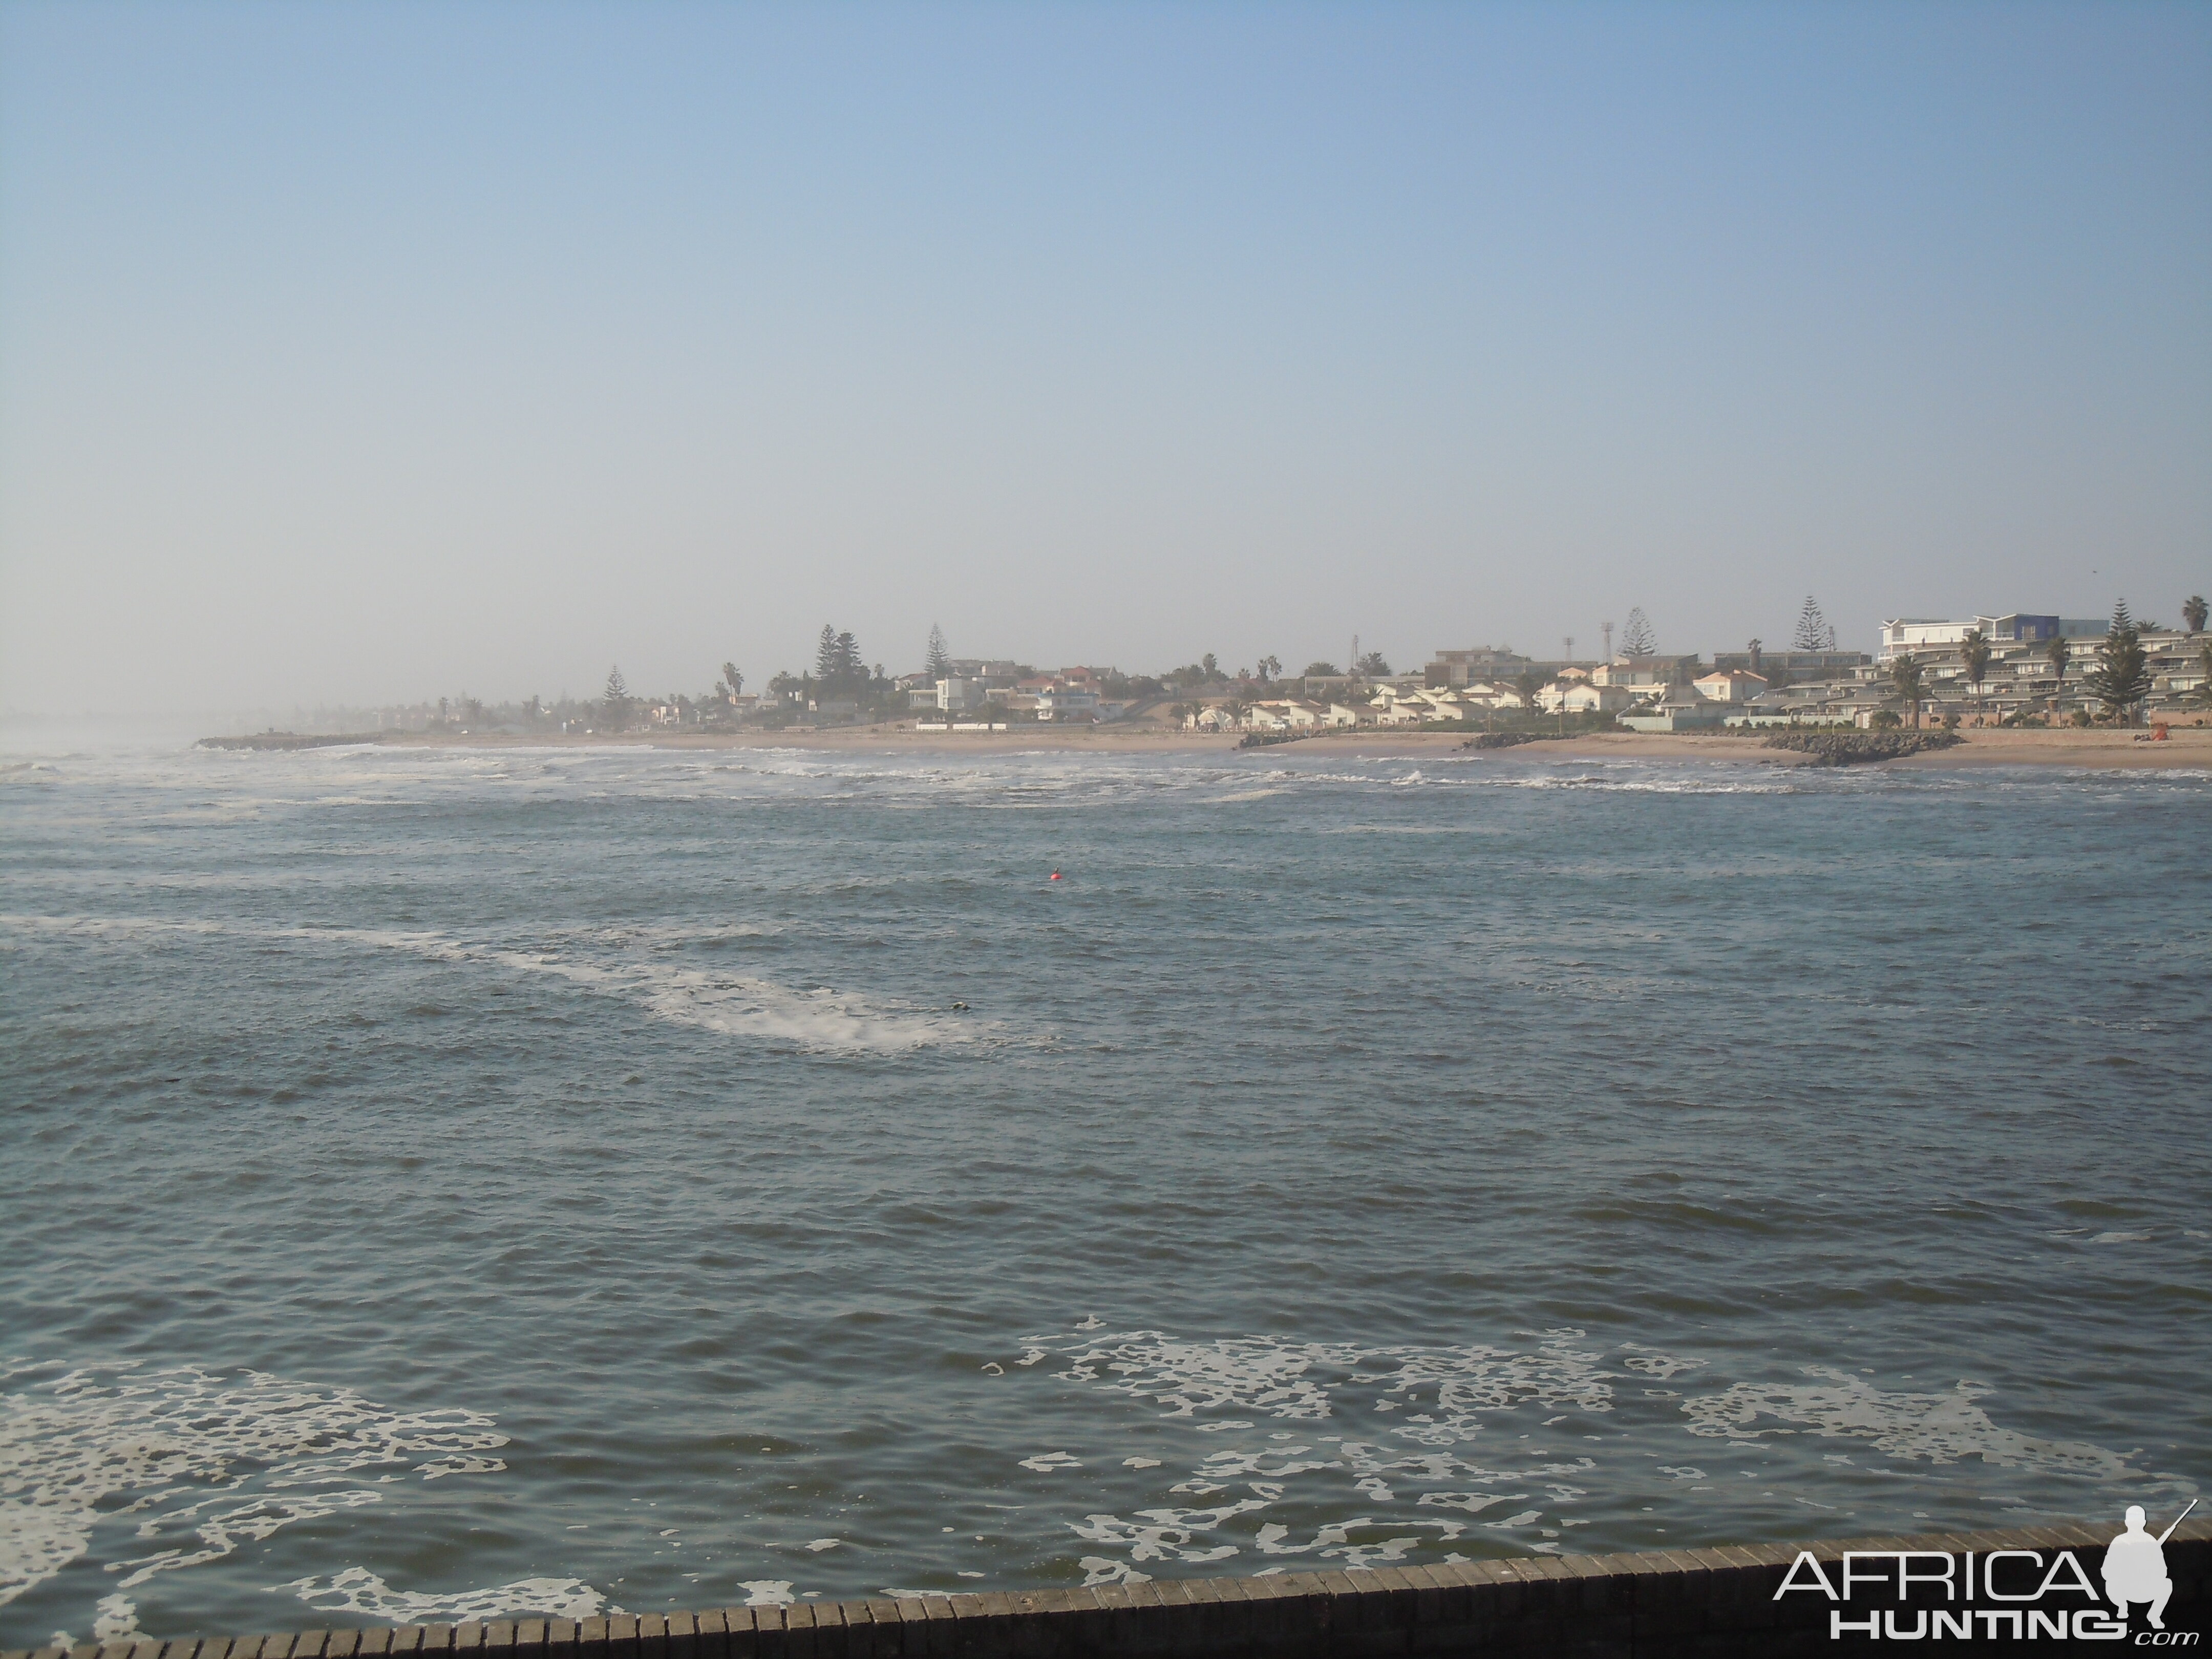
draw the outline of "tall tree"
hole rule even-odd
[[[940,627],[933,622],[928,635],[926,650],[925,672],[933,681],[949,678],[951,674],[951,660],[945,640]]]
[[[1525,713],[1534,708],[1537,694],[1547,683],[1546,677],[1532,667],[1522,671],[1513,682],[1513,687],[1521,702],[1522,709]],[[1632,612],[1631,621],[1632,626],[1641,612]]]
[[[832,624],[824,623],[817,637],[817,646],[813,678],[826,693],[830,683],[837,678],[841,665],[836,631]]]
[[[1621,646],[1623,653],[1632,657],[1648,657],[1656,653],[1656,637],[1647,617],[1641,607],[1632,607],[1623,629]]]
[[[722,679],[719,687],[722,695],[732,702],[742,694],[743,676],[732,662],[726,661],[722,666]]]
[[[617,665],[611,666],[601,697],[602,721],[609,729],[618,732],[628,726],[631,701],[625,682]]]
[[[1905,653],[1894,659],[1890,665],[1890,678],[1893,692],[1900,701],[1909,706],[1915,727],[1920,726],[1922,705],[1926,695],[1923,667],[1911,653]]]
[[[2099,664],[2084,677],[2087,687],[2111,718],[2131,723],[2133,708],[2148,696],[2153,677],[2136,625],[2132,619],[2124,599],[2117,604],[2101,648]]]
[[[1970,684],[1978,689],[1984,678],[1992,653],[1991,644],[1978,627],[1967,631],[1961,642],[1961,653],[1966,678]]]
[[[1263,680],[1279,677],[1282,671],[1282,665],[1279,659],[1272,653],[1261,659],[1259,665],[1260,676]]]
[[[2185,600],[2182,608],[2182,614],[2186,629],[2192,634],[2205,632],[2209,618],[2212,620],[2212,606],[2208,606],[2206,597],[2196,593]]]
[[[1200,660],[1200,665],[1209,682],[1219,681],[1226,678],[1219,670],[1216,655],[1210,652],[1204,654]]]
[[[1835,634],[1832,626],[1828,623],[1815,598],[1809,593],[1806,599],[1793,634],[1791,649],[1799,651],[1818,652],[1834,648]]]
[[[2072,649],[2070,641],[2063,634],[2052,635],[2045,647],[2045,653],[2053,678],[2058,683],[2059,690],[2063,692],[2064,678],[2071,659]]]
[[[1378,651],[1371,651],[1362,655],[1356,665],[1358,674],[1376,678],[1389,678],[1392,671],[1383,654]]]

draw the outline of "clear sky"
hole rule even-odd
[[[2117,594],[2164,621],[2212,582],[2212,5],[1164,4],[46,4],[0,3],[0,704],[12,709],[185,708],[592,691],[617,660],[636,690],[701,690],[733,658],[757,685],[834,622],[894,672],[917,666],[933,620],[958,653],[1156,671],[1212,650],[1227,665],[1343,657],[1352,635],[1413,666],[1432,647],[1501,641],[1546,655],[1642,605],[1670,651],[1782,641],[1808,590],[1859,647],[1883,615],[2107,609]]]

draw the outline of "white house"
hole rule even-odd
[[[1734,704],[1747,703],[1768,690],[1768,683],[1764,677],[1739,670],[1727,670],[1711,672],[1697,678],[1692,687],[1698,696],[1710,702]]]
[[[1557,713],[1563,708],[1568,713],[1601,712],[1617,714],[1645,701],[1644,693],[1624,685],[1591,684],[1586,678],[1579,683],[1547,684],[1537,695],[1538,704],[1545,712]]]
[[[1094,720],[1097,716],[1100,697],[1095,690],[1082,688],[1064,686],[1041,690],[1036,694],[1036,717],[1040,721],[1060,723]]]

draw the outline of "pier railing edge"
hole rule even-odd
[[[131,1638],[110,1643],[6,1651],[0,1659],[1055,1659],[1093,1655],[1204,1656],[1408,1653],[1700,1655],[1834,1651],[1826,1607],[1774,1595],[1802,1552],[1830,1566],[1850,1553],[2073,1551],[2093,1579],[2114,1528],[2075,1524],[1972,1533],[1699,1547],[1600,1556],[1533,1555],[1446,1565],[1290,1571],[1251,1577],[1151,1580],[1141,1583],[793,1602],[664,1613],[613,1614],[581,1620],[533,1617],[237,1638]],[[2175,1613],[2201,1610],[2212,1597],[2212,1518],[2184,1522],[2166,1546]]]

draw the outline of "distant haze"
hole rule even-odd
[[[1641,605],[1667,650],[1781,643],[1809,590],[1849,644],[1871,649],[1879,617],[2021,608],[2098,614],[2117,596],[2168,623],[2212,566],[2212,7],[2164,6],[52,5],[0,9],[0,706],[20,713],[589,693],[617,661],[635,690],[702,690],[733,659],[753,681],[805,665],[824,621],[895,672],[919,665],[933,621],[958,653],[1154,672],[1213,651],[1224,665],[1343,659],[1354,633],[1403,668],[1437,647],[1503,642],[1547,656]]]

